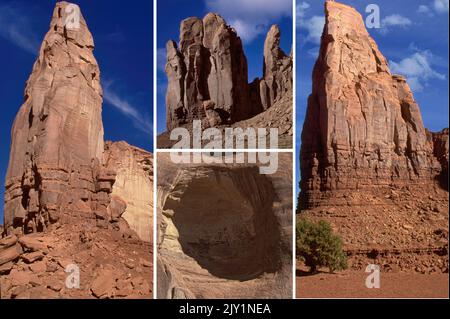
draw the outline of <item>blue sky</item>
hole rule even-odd
[[[406,1],[366,0],[342,0],[341,2],[353,6],[366,17],[365,9],[368,4],[376,4],[380,7],[381,19],[381,29],[368,29],[370,33],[377,43],[381,51],[390,62],[391,72],[406,75],[415,97],[420,107],[425,127],[433,131],[437,131],[448,126],[448,118],[449,114],[448,101],[448,0],[410,0]],[[311,78],[313,65],[316,58],[324,21],[323,2],[319,1],[297,1],[297,97],[297,143],[296,147],[298,152],[300,145],[300,135],[303,125],[307,102],[307,98],[311,91]],[[299,171],[297,171],[297,181],[299,181]]]
[[[105,139],[114,141],[123,140],[150,151],[153,149],[152,126],[153,73],[152,62],[153,57],[152,32],[152,1],[134,1],[132,5],[124,5],[123,1],[89,0],[70,1],[78,4],[93,36],[96,47],[94,53],[100,66],[102,82],[104,88],[103,121],[105,132]],[[2,105],[0,120],[0,220],[3,221],[3,206],[4,180],[8,163],[11,127],[15,116],[22,103],[25,82],[30,74],[41,42],[48,29],[55,2],[54,0],[18,0],[12,1],[0,0],[0,82],[0,94]]]
[[[164,71],[165,59],[165,45],[168,40],[179,41],[179,27],[182,20],[188,17],[196,16],[202,18],[209,12],[219,13],[231,26],[235,27],[244,44],[244,50],[248,61],[249,81],[262,76],[263,56],[263,46],[266,34],[272,24],[279,24],[281,31],[281,47],[288,55],[292,47],[292,0],[197,0],[193,1],[181,0],[169,0],[163,1],[159,0],[157,10],[157,31],[158,62],[157,79],[158,83],[157,96],[157,133],[165,131],[166,118],[165,109],[165,92],[167,83]]]

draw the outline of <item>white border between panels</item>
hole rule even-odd
[[[153,3],[153,150],[154,148],[153,157],[153,299],[157,299],[157,144],[156,146],[157,140],[157,0],[154,0]]]
[[[157,235],[158,231],[157,222],[157,172],[158,168],[157,163],[158,153],[292,153],[292,250],[292,292],[291,299],[296,299],[296,285],[295,230],[295,224],[296,180],[296,162],[297,157],[296,146],[297,125],[296,118],[296,0],[292,0],[292,45],[293,67],[293,97],[292,108],[293,106],[292,119],[293,134],[292,137],[292,147],[287,149],[159,149],[157,143],[158,126],[157,125],[158,118],[157,107],[157,17],[157,4],[158,0],[154,0],[153,3],[153,148],[154,152],[153,163],[153,215],[153,299],[157,299]]]
[[[296,151],[297,132],[296,109],[296,21],[296,0],[292,0],[292,28],[293,26],[292,35],[292,49],[293,69],[292,73],[293,79],[293,114],[292,122],[293,132],[292,151],[293,155],[292,162],[293,167],[292,168],[292,226],[292,271],[293,271],[292,276],[293,280],[292,287],[292,298],[295,299],[296,297],[296,233],[295,235],[296,227],[296,209],[295,205],[296,201],[296,178],[297,174],[296,173],[297,161],[298,155]]]

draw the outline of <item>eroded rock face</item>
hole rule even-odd
[[[301,158],[301,191],[299,199],[299,214],[315,221],[327,220],[338,235],[342,237],[350,268],[363,270],[369,262],[380,266],[383,272],[396,272],[403,271],[425,273],[448,272],[448,190],[443,181],[448,179],[448,128],[439,133],[430,133],[424,127],[419,108],[404,77],[390,74],[387,62],[366,30],[361,16],[354,8],[328,0],[325,4],[326,21],[319,56],[313,71],[313,85],[302,133]]]
[[[325,2],[326,23],[323,33],[320,54],[314,68],[312,93],[309,98],[307,111],[302,134],[301,161],[301,205],[308,207],[319,206],[322,201],[332,198],[339,204],[339,196],[354,190],[428,183],[440,173],[441,167],[433,154],[432,145],[427,142],[427,136],[422,120],[419,108],[408,85],[403,77],[391,74],[386,60],[365,28],[361,15],[351,7],[335,2]]]
[[[182,21],[180,27],[180,36],[179,49],[174,41],[169,41],[166,46],[167,54],[166,72],[168,79],[168,87],[166,95],[167,115],[167,126],[169,130],[187,123],[195,119],[204,119],[207,115],[203,106],[204,102],[213,103],[213,109],[221,123],[238,120],[248,116],[247,64],[240,39],[233,28],[227,25],[224,19],[216,14],[208,13],[203,20],[195,17],[188,18]],[[206,119],[205,124],[209,123]]]
[[[432,140],[434,156],[435,156],[441,165],[441,173],[439,177],[440,182],[444,188],[448,189],[448,175],[449,153],[449,129],[447,128],[438,133],[431,132],[431,140]]]
[[[265,110],[270,107],[284,96],[292,92],[292,56],[288,56],[280,49],[280,38],[281,34],[278,25],[273,25],[268,32],[264,45],[264,62],[263,77],[260,81],[260,85],[259,90],[263,109]]]
[[[267,36],[264,48],[264,79],[256,79],[248,85],[248,73],[247,62],[243,49],[242,43],[235,30],[228,25],[222,17],[213,13],[208,13],[202,20],[195,17],[187,18],[181,22],[179,48],[174,41],[169,41],[166,46],[167,55],[166,72],[168,80],[168,86],[166,94],[167,120],[167,127],[169,131],[176,127],[183,126],[190,123],[195,119],[203,120],[203,128],[215,127],[247,119],[263,111],[271,106],[285,94],[292,94],[292,57],[286,56],[279,47],[280,33],[278,26],[272,26]]]
[[[291,166],[291,158],[289,154],[280,154],[278,172],[271,175],[261,175],[256,164],[173,164],[167,154],[158,154],[158,222],[159,226],[158,239],[158,298],[287,298],[291,296],[292,253],[291,249],[292,219],[289,213],[291,206],[291,189],[289,181],[292,177]]]

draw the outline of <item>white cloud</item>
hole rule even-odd
[[[448,13],[449,9],[449,0],[435,0],[429,5],[420,5],[416,11],[420,14],[428,15],[426,16],[430,17],[434,16],[434,13]]]
[[[435,10],[440,13],[444,13],[449,12],[449,0],[434,0],[434,4],[433,5]]]
[[[432,14],[431,10],[428,6],[424,5],[420,5],[417,10],[418,13],[423,14],[431,15]]]
[[[36,55],[39,49],[39,42],[33,32],[33,28],[26,15],[21,14],[22,10],[20,8],[9,5],[0,5],[0,36],[6,39],[29,53]]]
[[[310,7],[309,3],[305,2],[300,2],[302,3],[297,4],[296,9],[296,13],[297,21],[299,21],[299,19],[304,18],[306,14],[306,12]]]
[[[381,27],[378,31],[382,34],[387,34],[392,29],[390,28],[397,27],[406,28],[412,25],[412,21],[410,19],[398,14],[392,14],[382,19],[381,23]]]
[[[227,22],[235,28],[237,33],[244,41],[249,42],[251,41],[258,36],[258,35],[263,34],[267,27],[266,25],[259,24],[255,24],[250,21],[250,22],[238,19],[234,20]]]
[[[317,44],[319,44],[321,39],[321,35],[322,35],[325,22],[325,17],[323,16],[313,16],[312,18],[300,20],[299,27],[307,31],[307,35],[304,39],[305,42],[311,42]]]
[[[307,19],[307,12],[311,7],[309,3],[305,2],[300,2],[302,3],[297,4],[296,8],[297,28],[301,29],[306,31],[306,35],[300,37],[303,44],[310,42],[314,44],[320,44],[322,34],[325,22],[325,17],[315,15]],[[308,51],[308,55],[316,57],[319,49],[318,45]]]
[[[320,49],[320,47],[318,46],[316,46],[312,48],[307,51],[308,56],[312,58],[317,59],[319,55]]]
[[[225,18],[230,25],[234,27],[244,42],[250,42],[258,36],[265,33],[270,25],[285,17],[292,17],[292,0],[280,0],[276,1],[270,0],[205,0],[206,5],[208,10],[219,14]]]
[[[129,104],[129,102],[119,96],[112,88],[112,81],[104,81],[103,90],[104,88],[104,97],[105,101],[114,107],[127,117],[132,121],[134,126],[145,133],[151,134],[153,130],[151,120],[145,118],[136,108]]]
[[[433,69],[433,62],[435,58],[433,54],[427,50],[425,51],[418,51],[407,57],[398,62],[391,61],[389,62],[392,73],[397,73],[406,76],[412,90],[418,92],[422,91],[427,84],[430,79],[446,80],[445,74],[441,74]]]

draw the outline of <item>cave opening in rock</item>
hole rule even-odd
[[[272,207],[276,197],[272,182],[264,175],[260,175],[257,167],[229,168],[212,166],[181,171],[173,188],[163,206],[163,210],[169,210],[173,213],[170,219],[178,233],[178,241],[184,253],[194,259],[203,268],[215,277],[237,280],[247,280],[259,277],[262,273],[274,273],[281,267],[280,246],[280,228],[274,215]]]

